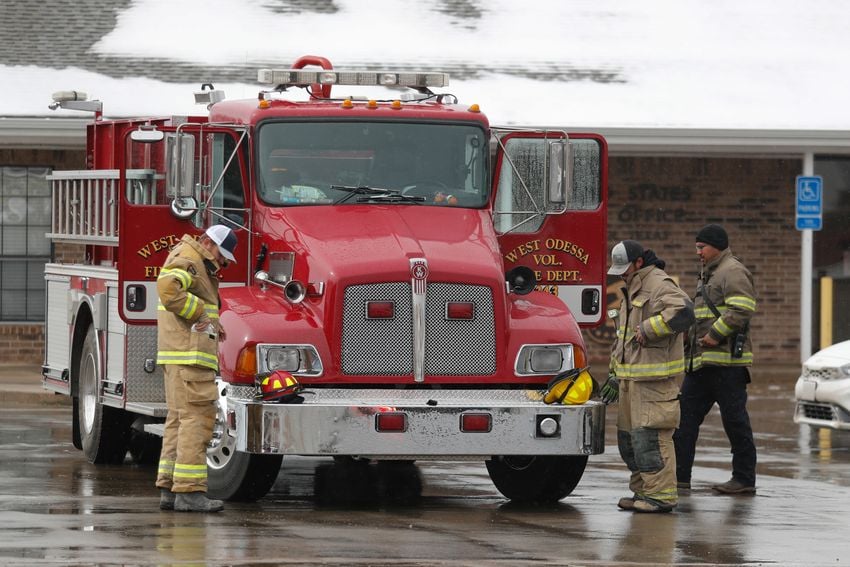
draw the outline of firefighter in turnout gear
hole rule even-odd
[[[629,487],[633,495],[619,500],[618,507],[641,512],[670,512],[678,502],[675,453],[672,437],[679,421],[678,386],[677,378],[684,370],[684,347],[680,334],[693,324],[694,318],[693,304],[687,295],[663,270],[665,263],[634,240],[625,240],[613,247],[610,275],[620,275],[625,282],[624,295],[617,317],[617,334],[612,350],[609,379],[602,389],[603,400],[607,403],[619,399],[617,426],[618,447],[623,460],[631,472]]]
[[[749,271],[731,252],[727,233],[720,225],[711,224],[702,228],[696,236],[696,249],[703,265],[696,291],[696,323],[686,342],[688,349],[686,360],[687,370],[681,393],[681,424],[674,437],[677,455],[677,476],[680,487],[689,487],[700,425],[716,402],[719,408],[724,429],[730,441],[732,453],[732,477],[729,481],[711,486],[715,491],[725,494],[746,494],[755,492],[756,449],[747,408],[747,385],[750,381],[749,367],[754,363],[748,326],[757,306],[753,277]]]
[[[166,399],[168,409],[156,485],[161,492],[160,508],[180,511],[213,512],[223,510],[223,502],[206,498],[207,484],[206,447],[211,438],[215,419],[218,395],[215,378],[218,369],[217,340],[223,333],[218,321],[219,302],[217,273],[235,259],[233,254],[238,240],[232,230],[224,225],[213,225],[198,240],[185,234],[166,259],[157,280],[158,302],[158,344],[157,363],[164,366]]]

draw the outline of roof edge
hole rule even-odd
[[[668,155],[762,155],[774,157],[785,156],[799,157],[805,153],[826,154],[850,154],[850,130],[753,129],[671,128],[599,128],[598,130],[607,140],[611,154]]]
[[[68,118],[7,117],[0,117],[0,148],[7,149],[52,149],[77,150],[86,148],[86,126],[92,122],[92,117]]]
[[[747,129],[717,128],[604,127],[591,130],[606,137],[611,155],[736,155],[799,156],[805,153],[850,155],[850,130]],[[91,123],[91,118],[0,117],[0,148],[73,149],[85,149],[86,124]],[[569,127],[571,131],[591,129]]]

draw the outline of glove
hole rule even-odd
[[[619,394],[619,385],[618,380],[614,374],[609,374],[608,379],[601,389],[601,396],[603,403],[608,404],[617,401]]]
[[[216,336],[216,327],[210,319],[205,315],[200,318],[192,325],[191,332],[204,333],[208,334],[211,338]]]

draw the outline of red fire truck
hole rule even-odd
[[[157,274],[170,249],[185,233],[199,235],[211,224],[226,224],[238,232],[237,263],[222,273],[220,321],[226,332],[219,347],[221,397],[215,431],[208,450],[209,490],[217,498],[250,500],[262,497],[276,481],[285,455],[324,456],[341,461],[409,463],[418,460],[483,460],[498,491],[513,500],[555,501],[571,493],[581,478],[589,455],[604,451],[605,405],[595,401],[575,405],[543,404],[545,385],[560,372],[589,365],[580,328],[602,324],[606,255],[607,142],[595,134],[491,127],[476,104],[462,104],[444,90],[449,78],[440,72],[336,71],[325,57],[304,56],[289,69],[260,69],[258,99],[229,101],[210,84],[195,93],[196,101],[207,105],[208,115],[103,120],[101,102],[85,100],[77,91],[56,93],[53,107],[94,111],[87,133],[87,170],[53,172],[52,240],[86,245],[84,262],[48,264],[44,387],[73,397],[73,442],[94,464],[157,459],[156,437],[166,414],[162,370],[156,363]],[[290,371],[306,387],[300,404],[267,403],[257,397],[259,380],[276,370]],[[367,90],[369,96],[331,94],[345,88]]]

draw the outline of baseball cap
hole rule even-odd
[[[233,253],[237,245],[237,238],[235,234],[230,228],[223,225],[213,225],[204,232],[218,247],[221,254],[229,261],[235,263],[236,261]]]
[[[614,246],[611,253],[612,263],[610,268],[607,273],[610,275],[622,275],[628,268],[630,264],[643,255],[644,250],[642,246],[639,242],[632,240],[624,240]]]

